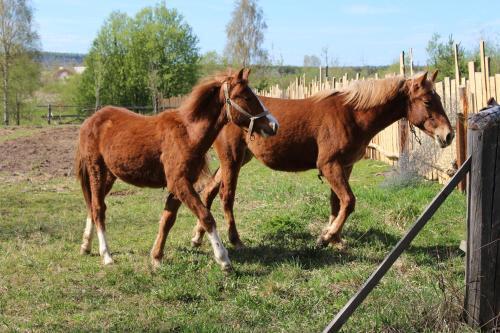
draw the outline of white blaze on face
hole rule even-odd
[[[105,232],[98,228],[97,233],[97,234],[99,242],[99,252],[100,254],[103,258],[104,265],[112,264],[113,263],[113,259],[111,257],[107,244],[105,234]]]
[[[228,253],[226,249],[223,245],[220,239],[219,235],[215,226],[210,230],[212,231],[207,233],[211,244],[213,248],[215,258],[217,263],[221,265],[223,270],[227,270],[231,268],[231,263],[228,257]]]

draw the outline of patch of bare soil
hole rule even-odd
[[[43,129],[30,136],[9,140],[0,144],[0,174],[9,177],[43,177],[49,178],[73,175],[73,167],[74,155],[79,126],[62,126]]]

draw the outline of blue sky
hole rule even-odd
[[[329,55],[337,59],[340,65],[378,65],[390,63],[399,58],[399,52],[413,47],[416,64],[425,64],[427,58],[425,50],[428,41],[435,32],[447,37],[450,33],[467,48],[477,47],[479,39],[483,37],[500,42],[500,0],[477,0],[464,4],[458,1],[423,0],[415,1],[358,0],[350,1],[331,0],[327,1],[259,0],[268,28],[265,34],[264,46],[275,59],[283,58],[285,64],[302,65],[304,55],[321,55],[322,47],[328,47]],[[41,38],[43,50],[49,51],[86,53],[104,20],[114,9],[133,15],[143,7],[153,5],[159,1],[141,0],[33,0],[36,21]],[[177,8],[191,26],[198,37],[201,53],[212,50],[222,53],[225,45],[225,28],[234,5],[232,0],[166,0],[167,7]]]

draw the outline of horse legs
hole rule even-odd
[[[340,200],[332,189],[330,191],[330,201],[331,213],[329,219],[329,224],[331,225],[333,221],[334,221],[338,214],[340,209]],[[350,166],[348,167],[344,167],[344,170],[347,180],[348,181],[353,168],[354,167]]]
[[[80,250],[80,254],[84,255],[86,254],[90,254],[91,250],[91,246],[93,235],[94,223],[92,217],[92,208],[91,195],[88,195],[91,193],[90,184],[87,182],[81,184],[87,188],[84,191],[84,196],[87,208],[87,215],[85,228],[83,234],[82,240],[82,244]],[[105,191],[105,195],[107,195],[111,189],[116,179],[116,178],[109,170],[106,174]]]
[[[216,262],[226,271],[231,270],[231,263],[228,257],[228,253],[226,249],[223,245],[218,234],[215,221],[208,208],[204,206],[198,194],[195,190],[192,183],[188,179],[180,178],[182,179],[177,179],[173,185],[174,192],[179,199],[196,215],[202,227],[208,234],[209,239],[213,249]]]
[[[338,215],[334,215],[335,204],[336,200],[331,198],[332,213],[329,225],[322,233],[317,242],[319,246],[326,246],[330,243],[338,243],[342,244],[341,233],[343,225],[350,214],[354,211],[356,199],[349,185],[348,180],[352,167],[344,168],[339,162],[332,162],[321,167],[322,173],[328,181],[339,202]]]
[[[218,169],[210,181],[203,190],[200,195],[202,200],[206,207],[210,210],[213,202],[216,196],[219,191],[221,182],[221,177],[222,171],[220,167]],[[204,233],[204,229],[200,221],[198,220],[196,225],[193,231],[193,237],[191,240],[191,244],[193,247],[197,247],[201,246],[203,239]]]
[[[105,233],[105,217],[106,205],[104,200],[107,193],[111,188],[114,176],[109,176],[110,173],[101,158],[96,160],[91,161],[87,165],[89,176],[91,199],[91,207],[92,219],[96,227],[99,244],[99,253],[103,259],[104,265],[112,264],[113,260],[110,254],[107,243]]]
[[[174,224],[177,216],[177,212],[182,202],[176,198],[172,193],[169,193],[165,203],[165,207],[159,222],[159,230],[151,252],[151,262],[153,267],[156,268],[160,265],[164,254],[164,248],[166,239],[170,230]]]
[[[208,194],[204,196],[208,198],[206,206],[210,208],[212,203],[215,198],[215,194],[219,191],[225,218],[228,229],[228,237],[232,245],[237,249],[244,246],[240,239],[236,226],[233,209],[235,194],[239,172],[242,166],[249,162],[253,156],[248,150],[237,153],[236,156],[229,157],[221,154],[221,165],[214,178],[213,183],[217,182],[217,187],[213,186],[208,189]],[[194,236],[192,240],[192,245],[197,246],[201,245],[204,231],[199,222],[198,223],[194,230]]]

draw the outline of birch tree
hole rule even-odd
[[[262,9],[257,4],[257,0],[238,0],[233,11],[231,20],[226,27],[227,41],[225,49],[225,53],[234,65],[238,65],[247,66],[253,63],[264,63],[267,58],[267,52],[262,46],[264,39],[264,33],[267,28],[264,18]]]
[[[38,35],[33,28],[33,20],[32,9],[28,0],[0,0],[0,68],[2,80],[3,118],[3,124],[9,125],[9,95],[11,74],[10,71],[16,59],[26,54],[32,53],[37,49],[39,39]]]

